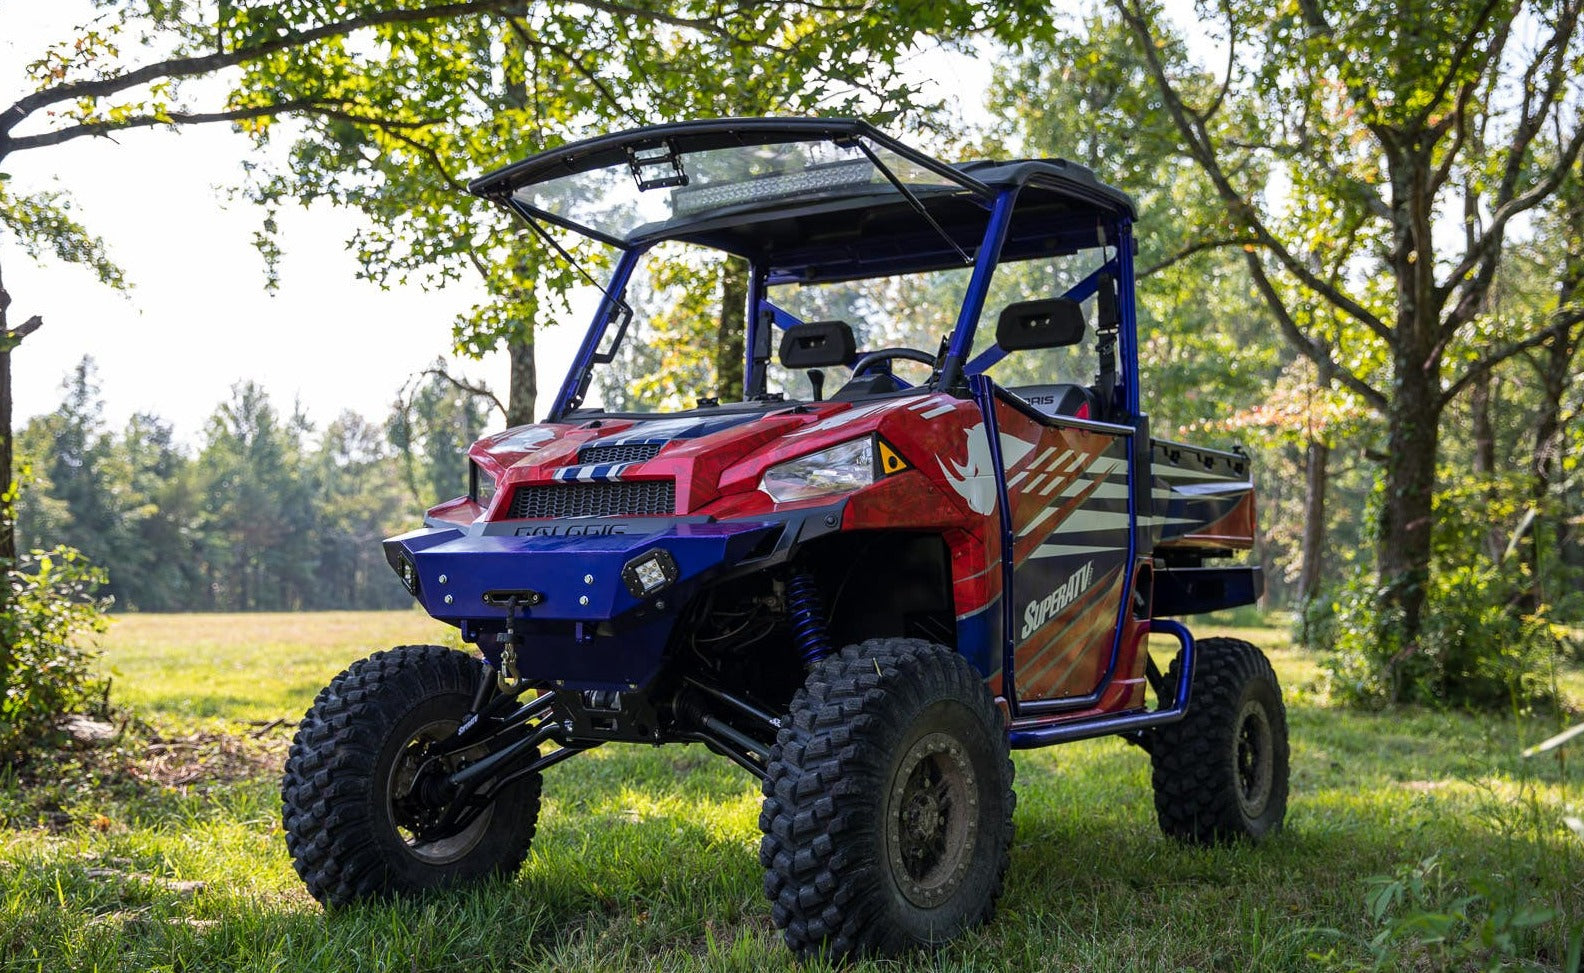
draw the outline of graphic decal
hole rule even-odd
[[[833,429],[878,411],[894,406],[894,402],[881,401],[852,407],[836,413],[812,425],[790,434],[792,436],[804,436]]]
[[[937,462],[951,487],[960,495],[975,513],[987,515],[994,511],[996,502],[994,463],[983,421],[964,431],[967,455],[965,464],[937,457]],[[1009,470],[1031,452],[1036,445],[1002,433],[1000,441],[1003,462]]]
[[[1125,568],[1131,532],[1128,437],[1069,427],[1059,418],[1037,422],[1015,409],[997,408],[998,426],[1024,439],[1038,437],[1020,461],[1004,457],[1014,548],[1009,554],[1013,567],[1009,639],[1014,645],[1017,699],[1031,701],[1080,696],[1093,690],[1105,673],[1117,624],[1117,601],[1126,582]]]
[[[890,475],[904,471],[910,468],[910,464],[887,442],[882,438],[877,438],[877,443],[881,470],[883,474]]]
[[[1094,578],[1094,561],[1090,560],[1064,583],[1041,599],[1029,602],[1025,610],[1020,640],[1026,640],[1049,619],[1063,610],[1092,585]]]
[[[597,464],[565,467],[555,470],[552,475],[553,480],[560,482],[612,482],[621,480],[623,472],[629,468],[641,464],[629,462],[630,463]]]
[[[600,440],[600,445],[632,445],[683,439],[699,438],[752,421],[761,417],[754,413],[702,417],[696,416],[640,421],[629,429]]]

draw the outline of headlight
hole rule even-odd
[[[469,464],[470,473],[469,484],[469,496],[481,506],[487,508],[490,504],[496,489],[496,481],[493,474],[479,466],[477,462],[470,459]]]
[[[875,480],[874,442],[872,437],[866,436],[771,467],[763,476],[760,488],[776,502],[788,502],[847,492],[871,485]]]

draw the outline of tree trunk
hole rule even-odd
[[[1489,372],[1483,372],[1470,386],[1470,411],[1474,443],[1473,472],[1482,484],[1488,510],[1493,509],[1498,493],[1495,477],[1496,464],[1495,434],[1491,419],[1492,397],[1492,379]],[[1484,535],[1486,552],[1493,562],[1500,561],[1507,543],[1495,523],[1488,524]]]
[[[1320,594],[1326,532],[1326,497],[1328,476],[1329,446],[1317,437],[1309,440],[1306,455],[1306,477],[1301,562],[1297,594],[1300,605],[1304,607]]]
[[[15,534],[15,508],[16,492],[13,467],[12,400],[11,354],[3,313],[0,309],[0,578],[14,563],[16,553]],[[0,614],[9,609],[9,584],[0,582]]]
[[[15,649],[12,637],[14,627],[11,623],[12,571],[15,565],[15,507],[16,493],[13,468],[13,457],[11,356],[13,337],[8,321],[9,296],[0,278],[0,700],[6,695]]]
[[[740,401],[744,394],[744,371],[748,270],[746,262],[731,256],[723,266],[720,316],[718,325],[715,357],[717,381],[716,394],[722,402]]]
[[[1382,609],[1399,611],[1398,630],[1404,653],[1416,651],[1430,575],[1432,522],[1438,440],[1438,382],[1431,382],[1420,356],[1398,353],[1396,363],[1397,393],[1389,402],[1386,416],[1388,432],[1388,460],[1383,472],[1385,495],[1381,508],[1377,547],[1377,561],[1382,590]]]
[[[1396,320],[1391,332],[1393,387],[1385,408],[1388,443],[1377,544],[1377,568],[1381,591],[1380,636],[1395,636],[1401,645],[1390,669],[1417,651],[1431,571],[1433,509],[1441,399],[1441,302],[1436,295],[1434,238],[1432,231],[1434,208],[1429,141],[1419,140],[1389,158],[1392,189],[1392,247],[1390,262],[1395,284]],[[1392,671],[1393,698],[1403,689]]]
[[[525,326],[517,337],[508,342],[507,346],[510,362],[510,373],[506,419],[507,427],[529,424],[534,421],[537,391],[537,379],[534,355],[534,336],[531,326]]]
[[[1567,538],[1566,519],[1550,508],[1550,496],[1560,462],[1565,432],[1562,422],[1562,400],[1575,377],[1572,364],[1584,335],[1576,326],[1546,343],[1540,371],[1542,397],[1532,441],[1530,497],[1537,514],[1523,549],[1525,558],[1536,584],[1540,583],[1542,533],[1548,533],[1553,555],[1561,553]],[[1536,591],[1537,600],[1542,601],[1544,592]]]
[[[5,298],[0,295],[0,699],[4,699],[9,687],[9,678],[15,651],[12,634],[15,629],[11,622],[12,571],[15,563],[15,493],[13,477],[11,362],[5,314]]]
[[[1482,477],[1493,475],[1495,468],[1495,452],[1494,433],[1490,415],[1491,409],[1491,375],[1487,372],[1480,375],[1470,386],[1470,409],[1474,440],[1474,473]]]

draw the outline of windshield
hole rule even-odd
[[[692,409],[712,399],[725,406],[742,400],[742,367],[748,268],[745,262],[710,249],[671,241],[650,249],[639,262],[623,295],[634,312],[618,343],[613,329],[604,334],[605,360],[594,362],[582,408],[623,413],[667,413]],[[972,269],[955,269],[822,284],[779,284],[768,287],[768,302],[799,321],[840,321],[852,329],[859,355],[881,349],[910,348],[934,357],[955,325]],[[996,321],[1008,304],[1062,294],[1102,263],[1098,249],[1070,255],[1000,265],[994,274],[970,358],[994,346]],[[1097,365],[1093,328],[1078,346],[1020,351],[990,365],[987,372],[1002,386],[1017,389],[1064,383],[1081,386],[1092,384]],[[818,379],[824,399],[839,392],[854,378],[848,366],[828,366],[816,378],[805,369],[784,368],[777,355],[784,331],[776,327],[771,336],[766,392],[783,400],[810,402]],[[933,370],[929,364],[901,359],[890,362],[894,375],[909,386],[925,383]],[[1095,321],[1093,297],[1084,301],[1085,319]]]
[[[853,138],[756,144],[677,152],[669,141],[627,151],[627,162],[535,182],[513,191],[512,199],[527,209],[605,239],[622,244],[656,235],[679,225],[764,207],[783,209],[788,202],[898,194],[897,189],[874,162],[875,158],[915,195],[964,192],[966,188],[880,145]]]

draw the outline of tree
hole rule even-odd
[[[1288,551],[1296,546],[1312,572],[1300,572],[1299,597],[1318,580],[1320,556],[1326,545],[1326,440],[1311,435],[1300,447],[1309,484],[1299,511],[1279,492],[1292,459],[1294,435],[1318,428],[1303,419],[1325,409],[1329,395],[1314,395],[1311,369],[1296,369],[1267,311],[1250,289],[1235,245],[1243,241],[1224,224],[1223,207],[1205,174],[1179,151],[1176,127],[1129,27],[1103,8],[1082,15],[1058,36],[999,62],[991,90],[992,105],[1005,121],[999,134],[1013,143],[1010,155],[1061,156],[1091,167],[1099,178],[1133,194],[1141,218],[1136,227],[1141,389],[1154,436],[1205,441],[1228,433],[1253,454],[1260,484],[1261,519],[1256,555],[1266,568],[1268,599],[1281,603]],[[1196,97],[1210,97],[1214,90],[1205,78],[1184,79]],[[1174,61],[1188,55],[1182,39],[1164,38]],[[1284,391],[1282,403],[1269,403],[1272,387]]]
[[[91,563],[102,564],[119,559],[132,548],[128,536],[129,521],[135,514],[136,502],[127,495],[125,479],[112,475],[114,444],[104,425],[102,400],[94,360],[85,355],[62,383],[63,403],[39,424],[31,459],[51,487],[52,497],[62,505],[64,517],[55,535],[39,538],[41,548],[58,544],[81,551]],[[124,592],[112,580],[105,593],[124,601]]]
[[[1028,0],[1001,4],[896,0],[864,5],[776,2],[724,6],[712,0],[676,0],[655,4],[586,3],[554,4],[519,0],[492,17],[382,28],[375,57],[367,48],[334,38],[251,65],[233,95],[239,103],[304,103],[342,107],[308,112],[306,125],[288,130],[292,148],[286,168],[258,175],[251,195],[270,208],[288,199],[324,199],[363,211],[373,219],[352,241],[367,276],[376,282],[417,281],[432,287],[473,274],[490,297],[454,322],[456,349],[477,356],[505,344],[512,364],[505,412],[508,426],[532,421],[538,384],[533,361],[534,332],[570,310],[566,294],[585,279],[498,207],[465,194],[467,178],[591,132],[685,118],[733,115],[910,111],[923,107],[902,77],[901,58],[921,38],[986,34],[1009,38],[1045,31],[1045,6]],[[719,396],[740,394],[745,273],[730,264],[718,274],[721,317],[696,335],[714,354]],[[606,255],[598,246],[578,244],[571,247],[575,260],[597,275]],[[262,142],[278,130],[261,119],[250,128]],[[267,221],[263,245],[267,257],[274,252]]]
[[[70,198],[55,192],[13,193],[3,167],[10,156],[125,130],[215,122],[238,122],[309,110],[344,111],[344,105],[258,100],[203,107],[182,83],[337,38],[360,36],[384,26],[479,16],[508,7],[506,0],[403,3],[393,0],[294,0],[289,3],[255,3],[218,0],[212,5],[194,0],[104,0],[105,15],[40,53],[26,68],[35,88],[0,110],[0,227],[16,239],[31,258],[50,253],[62,260],[86,265],[104,284],[123,288],[127,283],[99,240],[73,217]],[[0,278],[0,575],[9,572],[16,563],[12,421],[11,357],[23,340],[43,324],[38,313],[13,326],[10,315],[13,300]],[[9,611],[12,585],[0,582],[0,616]],[[0,644],[0,664],[11,655],[11,644]]]
[[[117,559],[100,561],[123,596],[118,607],[148,611],[179,611],[191,606],[201,583],[201,571],[191,554],[197,537],[194,525],[201,519],[207,500],[196,492],[191,462],[175,439],[171,424],[155,415],[140,413],[132,415],[112,451],[112,464],[125,498],[127,543]]]
[[[1181,150],[1209,180],[1225,210],[1226,235],[1248,244],[1243,260],[1256,288],[1291,346],[1384,416],[1387,439],[1376,549],[1383,615],[1400,619],[1400,636],[1411,653],[1420,630],[1429,574],[1440,418],[1457,395],[1505,360],[1551,340],[1557,325],[1522,334],[1493,333],[1481,318],[1515,222],[1554,195],[1584,142],[1574,82],[1583,66],[1578,0],[1488,0],[1472,4],[1406,0],[1392,7],[1305,0],[1279,6],[1235,0],[1227,5],[1226,69],[1203,97],[1205,75],[1166,41],[1158,10],[1143,0],[1113,0],[1115,11],[1134,34],[1173,123]]]
[[[398,476],[392,448],[377,425],[352,412],[344,412],[328,425],[311,460],[317,489],[314,503],[318,518],[315,596],[310,606],[317,608],[397,608],[410,603],[410,598],[386,563],[379,541],[411,524],[412,509]]]
[[[407,385],[398,396],[386,425],[387,440],[396,449],[411,502],[421,509],[465,494],[468,488],[467,449],[483,432],[492,406],[500,404],[485,393],[449,378],[444,372],[442,359],[437,362]]]

